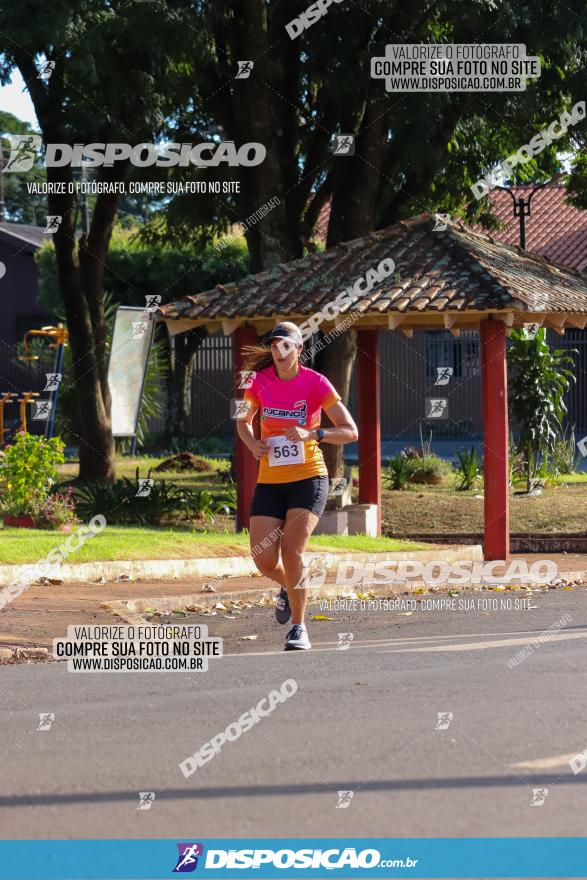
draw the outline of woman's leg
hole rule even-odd
[[[285,575],[283,565],[280,556],[280,541],[282,534],[283,520],[274,517],[264,516],[250,516],[250,542],[252,558],[256,566],[261,573],[274,580],[282,586],[285,586]]]
[[[287,511],[281,542],[281,555],[284,573],[284,585],[287,590],[292,613],[292,625],[303,623],[307,597],[307,589],[296,588],[302,578],[303,568],[303,562],[302,555],[306,549],[308,541],[320,517],[305,508],[293,508]]]

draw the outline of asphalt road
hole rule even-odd
[[[528,608],[518,610],[422,611],[401,614],[383,610],[318,611],[335,619],[309,622],[312,652],[282,652],[284,630],[272,621],[272,608],[250,608],[235,617],[191,617],[209,625],[211,635],[224,635],[226,655],[201,673],[72,674],[63,663],[0,668],[0,838],[87,838],[306,836],[437,836],[584,835],[587,804],[587,769],[574,775],[568,760],[587,747],[586,687],[587,589],[532,593]],[[289,677],[297,681],[298,691],[186,780],[178,765]],[[472,601],[504,598],[503,592],[463,593]],[[55,713],[50,729],[38,731],[39,713]],[[350,649],[338,649],[338,632],[353,632]],[[155,792],[150,809],[138,809],[140,792]],[[549,789],[542,804],[532,806],[533,789]],[[521,650],[526,658],[514,665],[507,663]],[[338,791],[353,791],[340,803]]]

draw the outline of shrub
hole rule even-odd
[[[46,503],[51,489],[57,478],[56,466],[64,462],[63,443],[59,438],[48,439],[41,436],[35,436],[23,432],[17,434],[12,444],[7,447],[0,461],[0,510],[5,514],[13,516],[25,516],[38,517]]]
[[[456,469],[456,475],[460,480],[459,491],[465,491],[471,489],[474,485],[481,477],[483,473],[483,461],[482,457],[473,445],[470,450],[464,450],[457,452],[458,466]]]
[[[509,473],[509,485],[513,486],[516,480],[522,478],[525,472],[525,458],[523,453],[518,449],[515,441],[513,435],[510,434],[509,441],[508,467]]]
[[[421,458],[415,458],[409,461],[409,466],[411,474],[410,478],[410,482],[418,484],[425,483],[440,483],[444,477],[452,473],[453,469],[451,463],[433,453],[425,455]]]
[[[38,525],[42,528],[57,528],[61,526],[73,525],[78,521],[75,512],[75,504],[73,496],[73,487],[68,487],[64,492],[55,492],[49,495],[45,503],[38,513]]]
[[[411,473],[409,461],[404,455],[400,453],[393,457],[389,463],[383,478],[384,485],[393,490],[402,490],[408,482],[410,478]]]
[[[158,524],[164,519],[179,514],[213,521],[214,515],[224,511],[228,513],[236,508],[236,493],[229,490],[215,496],[206,489],[192,489],[162,480],[154,480],[147,494],[142,494],[138,467],[133,481],[125,476],[111,485],[99,484],[89,484],[79,489],[76,504],[76,511],[85,521],[96,515],[102,514],[110,524]],[[146,475],[149,480],[151,471]]]
[[[558,438],[555,442],[551,458],[551,467],[555,474],[570,474],[576,471],[579,456],[576,451],[575,431],[572,429],[570,434],[567,438],[566,431],[563,436]]]

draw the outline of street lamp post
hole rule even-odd
[[[526,250],[526,228],[525,219],[531,215],[531,201],[534,194],[538,191],[556,181],[554,179],[537,186],[531,191],[527,199],[523,196],[516,197],[513,192],[508,188],[499,185],[495,188],[505,191],[511,196],[513,203],[513,216],[519,218],[519,245],[522,250]]]

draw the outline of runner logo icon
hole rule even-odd
[[[179,853],[177,863],[173,871],[178,873],[191,872],[195,871],[198,863],[198,857],[202,857],[204,848],[202,843],[180,843],[176,845]]]

